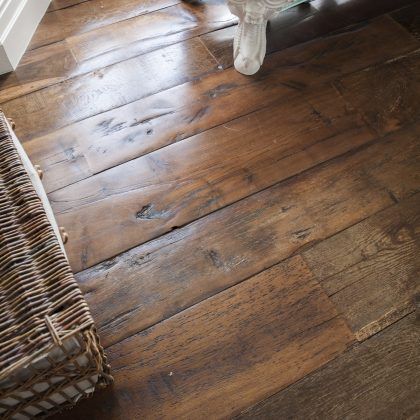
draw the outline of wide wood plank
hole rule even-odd
[[[300,46],[269,56],[266,60],[270,69],[258,76],[251,78],[243,76],[232,69],[212,74],[197,81],[184,84],[73,124],[25,143],[25,148],[33,162],[41,165],[45,173],[44,185],[49,192],[114,166],[238,117],[268,106],[282,98],[285,103],[294,95],[306,91],[309,86],[370,65],[382,58],[411,49],[417,45],[399,25],[387,18],[381,18],[369,25],[354,31],[319,40],[304,47]],[[381,37],[381,44],[372,52],[370,48],[372,37]],[[19,128],[21,117],[14,115],[13,108],[8,107]]]
[[[420,383],[418,379],[420,374],[420,332],[418,320],[414,314],[409,316],[347,352],[330,363],[324,368],[296,383],[237,417],[241,419],[327,419],[348,419],[352,418],[375,419],[395,418],[416,419],[420,411]]]
[[[363,340],[415,309],[414,297],[420,290],[418,278],[420,271],[420,193],[357,224],[320,243],[303,253],[304,258],[338,309],[346,318],[359,340]],[[420,172],[420,161],[416,171]]]
[[[214,0],[201,5],[200,7],[183,2],[180,4],[142,15],[78,35],[70,37],[63,41],[29,51],[24,56],[16,71],[6,75],[0,76],[0,103],[85,73],[103,68],[107,66],[196,36],[234,23],[236,19],[230,13],[225,3],[218,0]]]
[[[77,279],[92,310],[102,338],[107,345],[123,339],[244,279],[311,245],[340,231],[393,204],[395,200],[390,196],[400,183],[420,187],[413,155],[419,147],[417,139],[420,132],[419,125],[416,130],[397,133],[381,142],[346,158],[340,158],[322,168],[315,169],[239,202],[160,238],[142,245],[77,275]],[[401,167],[410,167],[412,171],[400,176]],[[388,180],[393,178],[397,180],[393,185]],[[384,172],[388,174],[388,179],[382,179]],[[406,197],[411,194],[405,190]]]
[[[229,204],[371,140],[373,136],[357,113],[346,107],[332,87],[326,86],[289,101],[238,119],[114,168],[49,194],[49,198],[60,223],[68,227],[68,233],[73,238],[67,249],[70,262],[76,271],[94,264]],[[115,238],[111,241],[104,238]]]
[[[181,0],[109,0],[105,1],[101,0],[91,0],[86,2],[82,2],[71,7],[60,9],[46,13],[32,39],[29,48],[34,49],[55,42],[61,41],[70,36],[82,33],[120,21],[157,10],[179,3]]]
[[[217,70],[217,63],[201,42],[195,38],[190,40],[172,45],[116,64],[94,72],[83,75],[4,103],[2,107],[7,115],[15,120],[17,125],[16,132],[21,140],[25,140],[108,110],[128,103],[157,92],[186,82],[210,72]]]
[[[382,134],[397,129],[418,119],[420,106],[420,49],[418,51],[359,72],[344,77],[337,82],[337,86],[346,100],[366,115],[367,119],[376,130]]]
[[[205,301],[196,306],[145,331],[107,349],[116,383],[110,392],[98,393],[93,400],[82,403],[70,414],[71,418],[113,419],[156,418],[222,418],[236,414],[245,407],[287,386],[322,365],[342,352],[352,343],[353,337],[343,320],[336,316],[335,309],[303,263],[301,257],[295,257]]]
[[[85,66],[92,67],[104,66],[110,63],[127,59],[142,53],[156,49],[218,29],[233,25],[238,19],[230,13],[225,0],[207,0],[202,3],[186,3],[186,2],[151,13],[113,24],[106,27],[69,38],[67,40],[77,60]]]

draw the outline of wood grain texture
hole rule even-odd
[[[90,68],[103,66],[178,42],[218,29],[233,25],[238,20],[230,12],[224,0],[208,0],[202,3],[192,3],[182,2],[177,5],[126,20],[72,37],[66,38],[78,62]]]
[[[71,418],[115,419],[126,418],[200,418],[206,416],[217,418],[231,416],[250,404],[281,389],[322,365],[342,352],[352,343],[353,337],[343,320],[336,316],[335,309],[303,263],[299,256],[247,280],[238,286],[225,291],[145,331],[107,349],[115,379],[115,386],[111,392],[98,394],[96,400],[82,402],[78,408],[71,413]]]
[[[60,223],[68,229],[69,234],[73,239],[67,249],[70,262],[76,271],[85,268],[180,226],[258,191],[371,140],[373,136],[355,111],[347,108],[332,87],[326,86],[298,98],[243,117],[109,170],[54,192],[48,196]],[[103,241],[107,237],[113,241]],[[227,160],[226,156],[235,157]]]
[[[109,0],[105,1],[101,0],[91,0],[86,2],[82,2],[71,7],[52,11],[45,15],[31,41],[29,48],[33,49],[56,42],[61,41],[70,36],[82,33],[143,14],[144,14],[179,3],[181,0]]]
[[[272,19],[268,29],[268,56],[261,72],[248,78],[231,69],[233,21],[224,1],[54,0],[17,72],[0,77],[0,104],[17,123],[17,132],[34,162],[43,165],[45,185],[70,236],[67,249],[75,269],[92,266],[76,275],[96,321],[103,344],[107,346],[117,384],[59,419],[230,418],[251,407],[255,418],[417,418],[418,338],[407,314],[418,306],[420,174],[419,40],[416,36],[418,1],[315,0]]]
[[[296,383],[237,417],[241,419],[351,419],[355,418],[372,419],[417,419],[420,411],[420,384],[419,380],[420,370],[420,325],[414,313],[384,330],[331,362],[324,368]]]
[[[383,56],[389,57],[392,52],[398,54],[413,48],[417,45],[401,27],[389,19],[383,18],[355,31],[325,38],[305,46],[299,46],[268,57],[266,61],[267,71],[251,79],[239,74],[232,69],[214,73],[196,81],[184,84],[73,124],[27,142],[25,148],[32,160],[42,166],[46,175],[44,181],[47,191],[52,191],[89,176],[193,135],[279,101],[287,102],[291,97],[306,91],[311,86],[373,64]],[[381,45],[376,49],[377,55],[369,49],[372,37],[382,37]],[[13,114],[13,107],[8,107],[19,127],[22,117]]]
[[[386,172],[390,178],[398,178],[401,167],[410,167],[413,172],[398,180],[403,183],[420,185],[415,173],[415,163],[412,159],[414,149],[418,149],[419,126],[416,131],[397,133],[381,142],[350,156],[338,159],[322,168],[317,168],[223,209],[184,227],[76,275],[92,311],[105,344],[109,345],[160,321],[296,253],[340,231],[393,204],[389,188],[396,188],[381,176]]]
[[[418,279],[420,272],[420,194],[417,194],[323,241],[303,253],[304,259],[339,310],[348,321],[359,340],[364,340],[415,309],[415,297],[420,291],[420,283]],[[420,171],[420,159],[417,170]]]
[[[192,38],[204,33],[233,24],[236,20],[230,13],[225,3],[218,0],[213,0],[202,4],[193,6],[184,2],[176,5],[99,28],[82,34],[69,37],[62,41],[29,51],[24,56],[16,71],[0,77],[0,102],[4,102],[34,91],[60,82],[122,61],[185,40]]]
[[[419,119],[420,111],[420,49],[412,53],[373,67],[342,78],[337,83],[337,87],[346,99],[358,109],[365,114],[367,119],[374,128],[381,134],[394,130]]]
[[[186,82],[217,70],[217,63],[204,46],[197,38],[169,46],[66,81],[1,104],[6,114],[16,121],[16,133],[22,141],[53,130],[113,108],[121,106],[157,92]]]

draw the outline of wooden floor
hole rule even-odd
[[[43,166],[45,185],[59,222],[69,231],[68,256],[91,309],[114,372],[115,386],[100,392],[64,416],[69,419],[214,418],[309,419],[420,419],[420,326],[416,312],[420,297],[420,6],[419,0],[318,0],[291,10],[269,24],[268,54],[262,70],[253,78],[238,74],[232,67],[232,38],[236,21],[223,1],[135,0],[54,0],[17,71],[0,77],[0,103],[7,115],[16,121],[17,132],[33,162]]]

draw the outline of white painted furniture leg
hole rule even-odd
[[[239,21],[234,40],[234,63],[236,70],[245,75],[251,75],[256,73],[262,65],[266,51],[266,32],[267,20],[288,7],[292,3],[296,3],[296,0],[228,0],[228,5],[232,13],[239,17]]]

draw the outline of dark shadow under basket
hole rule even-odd
[[[4,114],[0,111],[0,417],[18,419],[42,417],[73,405],[82,398],[91,395],[96,387],[103,386],[112,381],[104,353],[99,341],[89,309],[74,278],[65,255],[40,199],[24,165]]]

